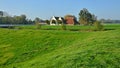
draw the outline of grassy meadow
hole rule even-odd
[[[35,29],[35,27],[34,26],[30,26],[16,27],[16,29],[10,29],[0,28],[0,68],[120,68],[120,25],[116,25],[112,24],[114,25],[104,25],[104,31],[92,31],[88,29],[95,29],[91,26],[67,26],[67,30],[61,30],[61,27],[59,26],[42,26],[42,29]]]

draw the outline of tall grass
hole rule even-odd
[[[108,29],[114,29],[112,30],[102,31],[98,31],[94,32],[94,31],[89,32],[83,31],[75,31],[73,30],[86,29],[90,28],[87,26],[67,26],[68,31],[58,30],[62,28],[59,26],[42,26],[42,29],[44,30],[36,30],[35,31],[34,26],[25,27],[22,29],[17,30],[15,29],[0,29],[0,68],[119,68],[120,66],[120,45],[119,47],[120,41],[120,30],[118,26],[120,26],[120,25],[106,25],[105,28]],[[53,30],[49,30],[48,28],[52,29]]]

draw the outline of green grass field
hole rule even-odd
[[[83,31],[90,28],[94,28],[93,27],[83,26],[67,26],[67,30],[59,30],[62,28],[59,26],[42,26],[42,30],[36,30],[34,26],[29,26],[19,27],[22,29],[6,29],[0,28],[0,68],[120,68],[120,25],[105,25],[104,28],[106,30],[102,31]]]

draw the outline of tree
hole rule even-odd
[[[14,23],[18,24],[22,24],[24,22],[21,21],[21,17],[19,16],[14,16]]]
[[[33,24],[34,23],[31,19],[27,19],[27,23],[29,24]]]
[[[36,17],[34,21],[36,22],[40,22],[42,20],[40,18]]]
[[[82,8],[84,9],[80,11],[79,16],[79,23],[85,25],[89,25],[94,24],[92,23],[96,20],[96,16],[95,15],[90,13],[86,8]]]
[[[0,11],[0,17],[4,16],[3,15],[3,11]]]
[[[41,24],[40,23],[41,19],[37,17],[36,17],[34,21],[35,21],[36,29],[41,29]]]
[[[27,24],[26,17],[26,15],[21,15],[20,17],[22,25],[23,24]]]
[[[28,19],[26,19],[26,15],[17,16],[13,16],[12,18],[12,16],[8,16],[7,12],[6,15],[4,11],[4,16],[0,16],[0,24],[33,24],[33,21]],[[0,15],[2,15],[2,12],[0,12]]]
[[[50,25],[50,21],[49,20],[45,20],[45,22],[49,25]]]

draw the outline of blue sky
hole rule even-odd
[[[86,8],[92,13],[96,15],[98,18],[99,19],[103,18],[108,19],[120,19],[120,0],[0,0],[0,11],[5,11],[9,13],[11,15],[18,15],[25,14],[28,18],[35,19],[33,18],[38,17],[42,19],[48,19],[52,16],[54,15],[56,16],[60,16],[64,17],[67,14],[76,15],[74,16],[78,17],[78,13],[79,13],[81,9]]]

